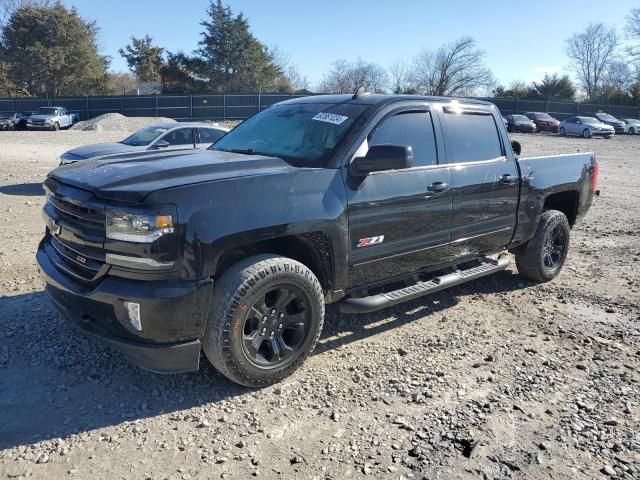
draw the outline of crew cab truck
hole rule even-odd
[[[519,144],[511,142],[497,108],[489,103],[445,98],[356,94],[320,96],[290,100],[274,105],[245,121],[205,151],[144,152],[75,163],[57,168],[46,178],[45,233],[36,255],[50,298],[80,330],[115,347],[140,366],[158,372],[197,371],[202,353],[222,373],[237,383],[253,387],[276,383],[297,369],[312,350],[321,332],[326,304],[337,302],[345,313],[363,313],[380,309],[505,269],[513,252],[520,274],[537,282],[547,282],[559,274],[567,255],[571,228],[589,210],[596,188],[598,166],[592,153],[519,158]]]
[[[78,118],[76,114],[69,112],[65,107],[56,106],[52,107],[40,107],[37,112],[36,112],[27,119],[27,129],[36,129],[59,130],[62,128],[68,128],[72,126],[76,123]]]

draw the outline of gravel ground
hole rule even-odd
[[[40,209],[44,198],[40,184],[60,153],[76,145],[121,139],[122,133],[65,131],[0,133],[0,447],[0,476],[15,478],[138,478],[142,479],[239,478],[433,478],[640,478],[640,228],[639,167],[640,137],[583,140],[540,135],[514,135],[523,145],[523,154],[548,154],[595,150],[599,158],[601,195],[581,225],[574,229],[568,262],[559,278],[546,285],[534,285],[518,277],[513,264],[506,272],[378,313],[361,316],[342,315],[333,307],[328,308],[324,332],[315,353],[297,373],[279,385],[255,391],[231,384],[204,362],[198,374],[164,376],[145,372],[126,363],[121,356],[77,334],[61,318],[43,292],[33,257],[43,230]]]

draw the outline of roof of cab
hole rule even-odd
[[[350,94],[336,94],[324,95],[322,94],[303,97],[299,97],[281,102],[281,104],[306,103],[318,103],[333,104],[346,103],[366,105],[380,105],[398,101],[409,100],[413,100],[444,103],[449,103],[455,100],[460,103],[465,104],[483,105],[488,106],[493,105],[489,102],[466,98],[427,96],[412,95],[386,94],[370,94],[360,95],[356,97]]]

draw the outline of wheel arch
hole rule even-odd
[[[544,198],[543,211],[550,210],[557,210],[565,214],[571,227],[576,223],[579,206],[579,193],[575,190],[568,190],[564,191],[553,193]]]
[[[297,261],[308,267],[318,279],[326,296],[334,290],[335,282],[334,248],[331,238],[327,233],[320,231],[314,232],[286,235],[243,244],[230,247],[220,252],[215,261],[215,265],[213,269],[213,277],[218,278],[230,267],[245,258],[259,254],[268,253],[281,255]]]

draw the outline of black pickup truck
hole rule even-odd
[[[292,373],[313,350],[323,324],[325,304],[338,302],[344,313],[371,312],[505,269],[512,252],[521,275],[540,283],[554,278],[563,266],[569,246],[570,228],[589,210],[596,188],[598,166],[592,153],[519,158],[520,145],[510,140],[498,110],[491,103],[430,97],[355,94],[320,96],[291,100],[270,107],[242,123],[207,150],[114,155],[56,168],[46,179],[45,232],[36,257],[52,301],[80,330],[113,346],[139,366],[158,372],[197,371],[202,350],[214,367],[235,382],[252,387],[272,384]]]

